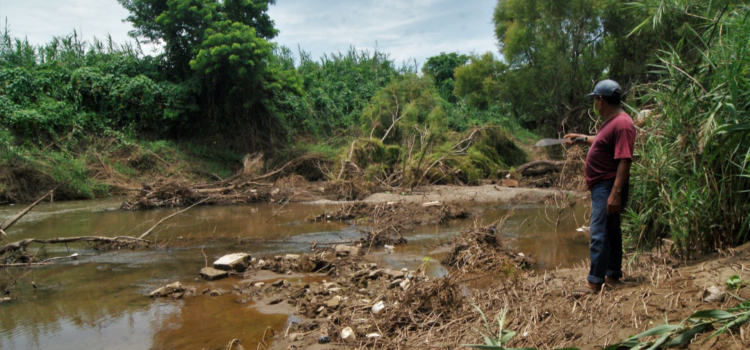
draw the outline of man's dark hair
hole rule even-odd
[[[618,106],[621,104],[622,100],[622,99],[621,95],[616,95],[612,96],[602,96],[600,97],[610,105],[614,106]]]

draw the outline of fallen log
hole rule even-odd
[[[25,250],[32,243],[55,244],[63,243],[84,242],[111,243],[126,241],[139,242],[148,244],[152,244],[152,241],[126,236],[111,237],[91,236],[82,236],[78,237],[53,238],[49,239],[38,239],[32,238],[19,241],[5,245],[3,248],[0,248],[0,255],[4,254],[7,252],[12,252],[20,250]]]
[[[516,172],[524,176],[539,176],[554,172],[559,172],[562,168],[566,161],[561,161],[539,160],[540,161],[535,161],[524,164],[516,168]]]

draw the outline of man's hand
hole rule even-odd
[[[622,208],[621,207],[621,195],[620,191],[613,188],[613,189],[608,199],[607,204],[607,215],[611,215],[613,214],[620,213]]]
[[[591,145],[588,141],[588,136],[583,134],[570,133],[562,137],[568,139],[567,145],[572,145],[578,143],[580,143],[576,141],[573,141],[577,138],[583,138],[587,141],[581,142]]]

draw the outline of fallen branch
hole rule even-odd
[[[90,242],[113,243],[121,241],[128,241],[141,242],[149,244],[153,242],[144,239],[126,236],[112,237],[88,236],[82,236],[78,237],[55,238],[49,239],[38,239],[32,238],[23,240],[9,244],[0,249],[0,255],[10,252],[16,251],[21,249],[24,250],[32,243],[55,244],[62,243],[85,242]]]
[[[208,200],[214,198],[212,197],[208,197],[204,199],[195,203],[187,208],[163,218],[159,221],[153,226],[146,231],[138,238],[142,240],[147,236],[152,233],[153,230],[165,221],[175,216],[185,212],[194,207]]]
[[[15,216],[9,219],[4,221],[0,227],[0,231],[4,237],[5,231],[29,212],[45,198],[53,193],[59,187],[67,182],[58,185],[41,197]]]

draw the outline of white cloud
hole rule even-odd
[[[295,49],[299,45],[303,50],[310,51],[315,58],[327,53],[346,52],[352,46],[361,49],[372,49],[376,46],[397,62],[415,59],[421,64],[429,57],[443,52],[480,53],[497,50],[491,20],[496,0],[467,0],[463,1],[447,0],[316,0],[277,0],[277,4],[270,7],[269,12],[281,34],[273,41]],[[132,26],[121,21],[129,15],[127,11],[114,0],[0,0],[0,16],[7,17],[13,36],[26,37],[34,44],[44,44],[54,36],[69,35],[75,30],[83,33],[85,39],[90,41],[95,36],[102,40],[110,33],[116,43],[133,40],[126,35]]]

